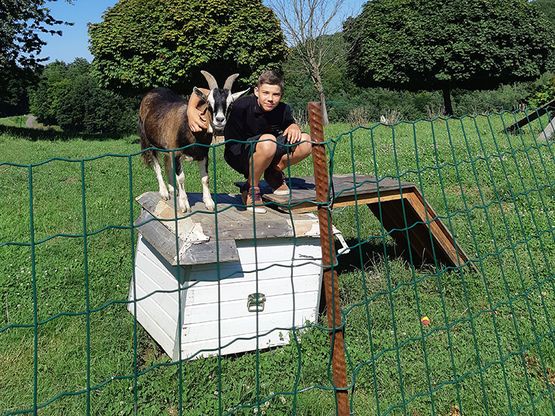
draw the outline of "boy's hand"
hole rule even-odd
[[[300,127],[296,124],[291,124],[290,126],[286,128],[283,134],[287,137],[290,144],[292,144],[300,142],[302,137],[302,133]]]
[[[199,96],[193,92],[190,96],[187,108],[187,112],[188,124],[192,132],[198,132],[208,129],[208,124],[206,116],[207,106],[206,104],[203,105]],[[203,93],[207,94],[209,90],[200,89]]]
[[[202,112],[195,108],[193,109],[188,109],[187,113],[188,119],[189,128],[190,128],[192,132],[201,132],[199,131],[207,130],[208,126],[207,120],[205,116],[206,111]]]

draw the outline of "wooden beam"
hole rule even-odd
[[[552,100],[543,106],[536,109],[535,113],[528,115],[517,122],[507,127],[504,131],[513,132],[527,124],[535,120],[551,110],[555,110],[555,100]]]

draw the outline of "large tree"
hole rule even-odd
[[[350,75],[361,86],[383,86],[392,88],[413,90],[426,89],[443,91],[446,114],[452,114],[451,93],[452,88],[477,89],[493,89],[500,84],[536,78],[544,71],[549,53],[553,46],[553,35],[546,20],[536,8],[525,0],[376,0],[366,3],[361,14],[347,22],[344,29],[346,38],[352,47],[348,57]]]
[[[263,5],[261,0],[120,0],[116,5],[105,12],[102,23],[89,25],[93,63],[107,87],[132,93],[141,92],[154,86],[164,86],[173,88],[183,93],[189,93],[193,85],[206,83],[200,74],[201,68],[208,71],[221,80],[235,72],[239,72],[243,83],[252,82],[262,69],[272,64],[277,65],[284,59],[287,50],[278,21],[271,10]]]
[[[32,81],[41,64],[46,58],[40,56],[41,49],[47,43],[39,36],[43,34],[62,35],[57,26],[63,23],[52,16],[47,6],[48,2],[53,0],[0,0],[0,80],[0,113],[7,114],[21,109],[23,104],[21,98],[28,82]]]

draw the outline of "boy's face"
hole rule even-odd
[[[279,103],[283,94],[279,85],[263,84],[254,89],[255,96],[257,97],[259,106],[266,112],[272,111]]]

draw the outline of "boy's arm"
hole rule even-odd
[[[203,100],[199,96],[193,92],[190,96],[188,103],[187,110],[187,114],[189,127],[192,132],[199,132],[203,130],[207,130],[208,126],[206,115],[207,107]],[[198,88],[206,95],[208,95],[210,91],[206,89]]]

